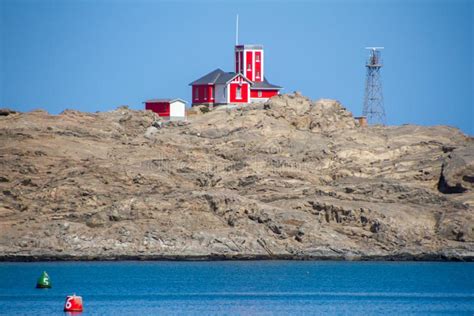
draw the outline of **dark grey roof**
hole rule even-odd
[[[225,72],[219,68],[213,71],[194,81],[189,84],[189,85],[204,84],[214,84],[219,77],[223,74],[225,74]]]
[[[225,72],[219,68],[215,70],[192,82],[188,85],[198,85],[203,84],[201,85],[210,84],[225,84],[231,80],[238,75],[237,73],[233,72]],[[251,80],[249,82],[252,84]]]
[[[218,84],[225,84],[229,81],[233,79],[237,74],[234,72],[230,72],[226,73],[222,73],[216,81],[215,83]]]
[[[251,88],[252,89],[282,89],[282,87],[275,85],[269,83],[265,77],[264,80],[261,82],[254,82]]]

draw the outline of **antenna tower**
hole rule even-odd
[[[372,124],[380,124],[385,125],[386,121],[386,117],[385,113],[381,77],[380,70],[383,65],[381,55],[381,50],[385,47],[366,47],[370,52],[368,59],[366,63],[367,70],[364,101],[363,108],[363,116],[367,117],[368,122]]]

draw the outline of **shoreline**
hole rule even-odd
[[[103,256],[85,255],[81,256],[67,255],[0,255],[0,262],[75,262],[94,261],[101,262],[124,261],[174,261],[178,262],[191,261],[275,261],[283,260],[288,261],[362,261],[411,262],[474,262],[474,255],[467,255],[463,256],[456,255],[434,254],[416,254],[402,253],[391,255],[359,255],[333,256],[289,255],[244,255],[246,254],[234,255],[217,254],[209,255],[117,255]]]

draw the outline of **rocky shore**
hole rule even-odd
[[[17,261],[60,260],[219,260],[280,259],[315,260],[450,260],[474,261],[474,139],[451,127],[442,126],[426,127],[409,125],[360,127],[349,112],[335,100],[312,101],[298,94],[276,96],[266,103],[239,108],[217,108],[207,113],[195,109],[187,122],[163,122],[151,112],[136,111],[123,107],[110,112],[89,113],[67,110],[57,116],[41,111],[19,113],[4,109],[0,112],[0,260]]]

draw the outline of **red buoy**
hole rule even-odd
[[[64,307],[64,311],[69,312],[82,312],[83,310],[83,306],[82,297],[80,296],[76,296],[74,293],[74,295],[66,297],[66,301]]]

